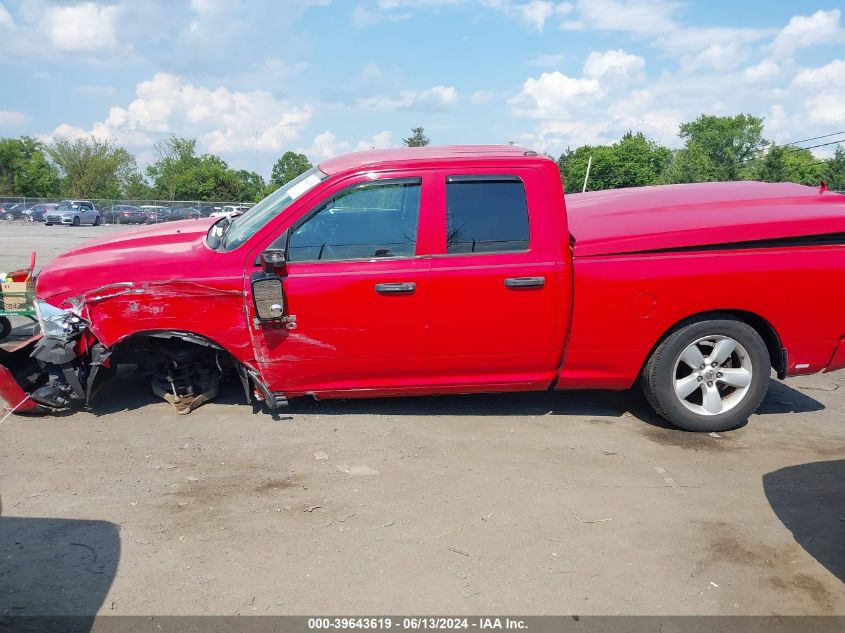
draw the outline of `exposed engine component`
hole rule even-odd
[[[31,395],[33,401],[53,409],[61,409],[80,406],[85,402],[88,377],[88,368],[75,353],[76,337],[69,340],[52,337],[42,337],[34,347],[31,356],[37,360],[47,377],[47,383],[33,391]]]
[[[152,389],[155,394],[172,404],[179,414],[187,414],[202,404],[216,397],[222,372],[218,356],[219,350],[173,339],[159,341],[150,339],[156,348],[158,358],[153,367]]]

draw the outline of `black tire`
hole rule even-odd
[[[80,225],[80,220],[79,216],[75,216],[72,221],[72,226],[77,227],[81,226]]]
[[[682,323],[667,336],[656,348],[644,366],[641,377],[641,384],[646,398],[656,413],[675,426],[688,431],[703,432],[726,431],[738,427],[757,409],[765,396],[770,382],[771,362],[767,346],[758,333],[746,323],[729,315],[715,313]],[[742,346],[747,353],[751,366],[751,381],[745,394],[734,406],[724,413],[711,415],[702,415],[688,409],[675,392],[676,368],[682,353],[695,342],[710,336],[731,338]]]
[[[8,337],[12,330],[12,326],[10,320],[6,317],[0,317],[0,342]]]
[[[99,226],[101,222],[99,214],[97,217],[96,215],[94,222],[93,221],[93,226]]]

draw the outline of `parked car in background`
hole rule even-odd
[[[221,209],[221,207],[217,207],[209,205],[203,205],[198,208],[202,217],[210,217],[212,214]]]
[[[33,206],[33,203],[14,203],[8,204],[9,203],[0,206],[0,219],[10,220],[25,219],[25,214],[26,210]]]
[[[58,203],[39,203],[32,206],[24,212],[25,214],[25,219],[31,222],[44,222],[46,214],[54,210],[58,207]]]
[[[58,204],[56,208],[45,214],[45,224],[49,225],[56,224],[61,224],[75,226],[79,226],[83,224],[90,224],[94,226],[100,225],[101,221],[100,213],[96,210],[94,205],[91,201],[83,200],[64,200]]]
[[[169,209],[169,213],[165,221],[176,221],[190,219],[196,219],[202,216],[198,209],[191,207],[174,207]]]
[[[144,211],[138,207],[130,205],[114,205],[111,209],[113,223],[118,224],[143,224],[147,222],[147,217]]]
[[[233,216],[241,214],[248,209],[248,207],[232,205],[225,205],[219,210],[214,211],[210,215],[210,217],[226,217]]]
[[[169,208],[161,205],[140,205],[139,208],[144,214],[147,224],[152,224],[166,221],[167,217],[169,214]]]

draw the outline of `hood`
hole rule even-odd
[[[827,191],[821,194],[818,188],[788,183],[726,182],[629,188],[567,195],[565,201],[570,231],[575,240],[574,256],[591,256],[728,244],[845,232],[845,196]]]
[[[187,275],[194,277],[212,268],[202,264],[215,254],[205,244],[206,233],[217,218],[204,218],[150,226],[139,229],[118,232],[105,238],[87,241],[76,248],[62,254],[47,264],[37,276],[36,296],[56,305],[67,297],[81,294],[105,285],[128,282],[161,281],[183,278]]]

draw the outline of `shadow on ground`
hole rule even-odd
[[[219,396],[213,402],[218,405],[239,406],[246,412],[271,414],[274,419],[284,419],[295,413],[405,415],[423,415],[438,416],[461,415],[487,416],[540,415],[621,417],[627,413],[649,425],[662,428],[673,428],[651,411],[637,387],[629,391],[578,391],[511,393],[334,400],[316,401],[306,397],[293,399],[288,407],[272,413],[257,404],[250,408],[245,402],[243,388],[236,378],[221,383]],[[109,381],[93,403],[91,412],[100,417],[123,411],[134,410],[161,400],[151,392],[148,378],[134,373],[133,368],[123,368]],[[756,413],[762,415],[821,411],[825,408],[822,403],[782,382],[773,381],[766,398]]]
[[[841,581],[845,582],[845,459],[810,463],[784,468],[767,474],[762,478],[766,496],[775,514],[792,533],[797,543]]]
[[[94,616],[101,607],[114,579],[120,555],[119,526],[105,521],[15,517],[3,516],[0,520],[0,628],[5,624],[17,631],[44,630],[51,627],[43,616],[77,616],[64,621],[63,629],[75,631],[90,631]]]
[[[620,418],[628,414],[652,428],[676,430],[653,412],[636,386],[630,391],[555,391],[384,398],[372,398],[318,401],[305,397],[291,400],[288,407],[272,412],[258,402],[246,406],[242,384],[235,377],[221,382],[219,396],[213,400],[215,405],[238,406],[246,413],[267,415],[276,421],[291,419],[292,414],[315,413],[330,415],[359,414],[433,416],[470,415],[479,416],[547,415]],[[98,417],[134,410],[162,401],[152,393],[148,377],[140,374],[130,367],[123,367],[104,386],[92,401],[91,413]],[[779,381],[773,381],[765,399],[756,413],[760,415],[817,412],[825,409],[821,402]],[[74,415],[75,410],[52,414],[57,416]]]
[[[538,415],[621,417],[627,413],[647,424],[662,428],[674,428],[653,412],[637,387],[629,391],[552,391],[521,393],[479,394],[451,396],[362,399],[315,401],[303,398],[292,401],[287,411],[294,413],[410,415],[431,415],[435,416],[462,415],[489,416]],[[820,411],[825,408],[822,403],[781,382],[773,382],[757,413],[763,415]]]

